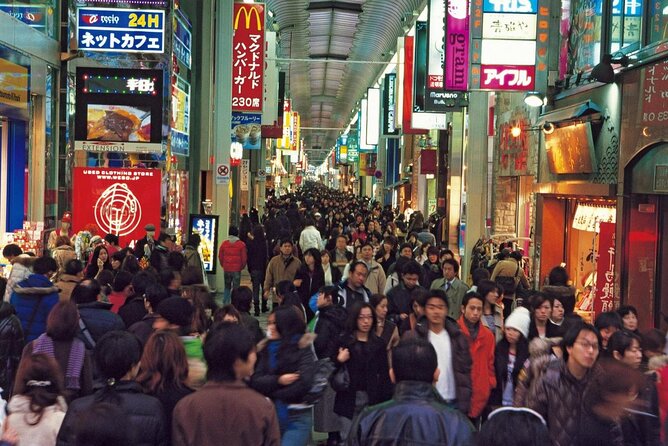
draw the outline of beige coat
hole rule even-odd
[[[279,254],[271,259],[267,267],[263,290],[265,293],[282,281],[285,280],[293,281],[296,274],[301,265],[300,260],[293,256],[292,256],[287,268],[281,255]]]
[[[18,446],[55,446],[57,435],[59,431],[67,410],[67,405],[63,397],[58,397],[58,401],[54,405],[46,407],[39,422],[32,426],[36,418],[30,409],[30,399],[22,395],[15,395],[11,399],[8,405],[8,410],[10,414],[5,422],[18,434],[19,439]]]

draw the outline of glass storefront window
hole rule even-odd
[[[572,0],[570,4],[571,12],[570,33],[568,45],[568,56],[567,73],[570,74],[593,68],[600,61],[601,13],[601,8],[602,0]]]
[[[56,0],[4,0],[0,2],[0,11],[5,12],[25,24],[45,34],[50,37],[58,40],[58,34],[60,18],[59,13],[59,2]]]
[[[649,40],[649,44],[661,41],[668,39],[668,1],[664,0],[652,0],[649,2],[650,8],[650,13]]]
[[[643,6],[642,0],[613,0],[613,14],[611,34],[611,54],[621,50],[632,51],[639,49],[641,42]],[[622,11],[622,1],[625,5]]]

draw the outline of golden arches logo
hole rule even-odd
[[[243,12],[245,20],[245,29],[247,30],[251,29],[251,18],[255,15],[256,21],[257,31],[262,31],[262,23],[263,21],[260,16],[259,8],[255,6],[248,6],[244,5],[239,7],[234,22],[234,30],[237,30],[239,27],[239,21]]]

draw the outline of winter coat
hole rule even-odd
[[[494,367],[497,385],[492,391],[489,400],[489,406],[501,406],[502,402],[504,389],[508,380],[509,344],[505,338],[496,344],[495,351]],[[511,374],[513,383],[513,389],[517,389],[518,377],[525,363],[529,357],[529,346],[528,341],[522,336],[516,345],[516,353],[514,366]]]
[[[153,324],[159,316],[156,314],[146,314],[140,321],[136,322],[129,327],[128,327],[127,331],[131,333],[137,337],[144,348],[149,338],[153,333]]]
[[[203,266],[202,259],[196,247],[191,246],[187,244],[184,249],[183,253],[185,260],[184,267],[190,267],[198,269],[199,271],[203,271]]]
[[[281,281],[286,280],[293,281],[297,272],[301,265],[301,262],[296,257],[291,256],[286,260],[279,254],[271,259],[267,267],[263,289],[265,292],[276,286]]]
[[[12,264],[10,274],[8,278],[3,301],[9,302],[14,289],[18,283],[28,278],[32,274],[32,270],[36,257],[29,256],[25,254],[22,254],[15,258]]]
[[[386,276],[384,271],[382,267],[379,263],[372,259],[369,265],[368,263],[369,271],[365,283],[366,288],[368,288],[372,294],[383,294],[386,282]]]
[[[455,382],[457,407],[463,414],[468,414],[471,406],[472,384],[472,361],[467,338],[462,332],[456,322],[450,318],[446,318],[444,327],[450,337],[451,343],[451,353]],[[424,316],[419,319],[415,329],[407,332],[402,337],[402,339],[409,339],[414,337],[418,337],[429,340],[429,333],[428,322]]]
[[[530,392],[535,392],[535,388],[540,379],[548,368],[549,364],[561,360],[553,353],[553,347],[558,346],[561,342],[562,338],[536,338],[529,342],[529,358],[525,360],[517,380],[515,388],[514,406],[521,407],[527,406],[527,397]]]
[[[80,317],[83,323],[88,330],[94,342],[97,343],[103,335],[110,331],[126,329],[122,318],[111,311],[112,304],[97,301],[78,305]],[[79,338],[86,343],[88,349],[93,348],[88,343],[85,335],[80,328]]]
[[[312,273],[306,264],[302,264],[295,275],[294,280],[301,280],[301,284],[297,287],[297,291],[303,305],[307,312],[307,320],[311,320],[314,315],[308,305],[310,298],[313,294],[317,293],[319,289],[325,285],[324,271],[323,271],[322,267],[316,267]]]
[[[402,381],[396,384],[393,399],[381,406],[367,408],[358,417],[350,432],[348,445],[357,446],[376,444],[389,445],[470,445],[473,441],[473,427],[464,415],[446,405],[431,383],[412,381]]]
[[[455,320],[459,319],[461,312],[461,307],[463,299],[469,288],[465,283],[458,278],[455,278],[446,293],[449,302],[448,307],[449,311],[448,316]],[[438,289],[445,290],[446,281],[445,278],[435,279],[430,288],[432,290]]]
[[[169,262],[169,253],[168,249],[164,246],[158,243],[153,250],[150,259],[150,264],[157,272],[161,271],[170,267]]]
[[[568,443],[574,446],[625,446],[629,444],[623,436],[620,426],[615,422],[601,418],[588,409],[583,409],[580,419],[578,421],[578,430],[573,443]]]
[[[409,290],[402,281],[398,285],[393,288],[387,293],[388,303],[388,312],[386,318],[398,325],[400,324],[402,320],[400,316],[402,314],[406,314],[410,315],[412,313],[411,302],[411,294],[417,290],[425,290],[421,286],[417,286]]]
[[[59,275],[59,280],[55,284],[59,290],[59,297],[61,301],[69,301],[73,290],[82,280],[82,277],[72,275],[64,274]]]
[[[380,264],[384,271],[387,277],[389,274],[390,267],[396,262],[396,252],[391,250],[389,257],[385,259],[381,248],[380,252],[376,256],[375,260]],[[440,270],[439,275],[440,277]]]
[[[438,262],[433,264],[427,259],[422,266],[423,270],[422,279],[420,282],[425,288],[430,289],[432,283],[436,280],[442,278],[442,270],[440,265]]]
[[[250,381],[250,387],[273,400],[279,400],[287,404],[303,404],[304,398],[312,386],[313,376],[312,364],[316,361],[312,346],[315,335],[310,332],[293,341],[283,339],[276,341],[267,339],[258,344],[258,356],[255,371]],[[275,367],[271,367],[268,343],[280,342],[277,357],[277,363]],[[289,373],[299,373],[299,379],[290,385],[285,386],[278,383],[280,376]]]
[[[265,273],[268,261],[268,248],[266,239],[253,238],[255,239],[249,239],[247,246],[247,264],[249,272],[252,271],[260,271]]]
[[[525,289],[530,289],[530,285],[523,269],[519,267],[518,261],[512,258],[508,258],[497,262],[491,275],[491,280],[495,281],[498,276],[507,277],[517,277],[516,282],[518,287],[520,283]],[[505,293],[505,298],[512,298],[514,294]]]
[[[134,446],[168,446],[166,434],[166,423],[162,404],[157,398],[144,394],[141,386],[133,381],[120,381],[115,384],[113,390],[100,389],[95,394],[78,399],[72,402],[66,415],[59,433],[57,445],[62,446],[75,445],[74,429],[82,414],[89,410],[95,403],[108,401],[114,404],[114,396],[118,399],[117,404],[128,417],[130,422],[127,427],[131,432],[135,440]]]
[[[661,428],[657,387],[657,378],[655,373],[649,373],[644,376],[644,385],[640,390],[638,396],[632,407],[633,411],[623,418],[621,424],[621,428],[624,435],[624,442],[626,446],[658,446],[661,444],[660,439]]]
[[[145,256],[145,248],[147,244],[149,247],[149,258],[152,252],[157,244],[157,241],[153,238],[149,240],[147,236],[137,240],[137,241],[133,252],[134,256],[140,259]]]
[[[7,407],[9,414],[6,421],[8,424],[18,435],[19,440],[17,444],[21,446],[26,445],[52,446],[56,445],[56,439],[66,414],[67,408],[67,404],[63,397],[58,397],[55,404],[44,408],[38,422],[38,418],[31,410],[31,399],[23,395],[15,395],[10,400]]]
[[[0,303],[0,386],[3,390],[3,396],[6,400],[11,393],[15,376],[21,356],[22,349],[24,344],[24,336],[20,321],[16,315],[14,307],[7,302]]]
[[[246,267],[247,259],[247,251],[245,243],[241,241],[238,237],[230,236],[229,239],[224,241],[221,245],[219,251],[219,257],[220,263],[224,271],[228,273],[233,272],[240,272]]]
[[[318,359],[329,358],[334,357],[338,352],[339,338],[344,329],[346,320],[348,315],[346,310],[342,307],[337,305],[331,305],[326,307],[319,309],[314,332],[317,336],[314,341],[314,347]]]
[[[10,302],[15,308],[17,315],[21,322],[24,332],[26,342],[30,342],[46,331],[46,320],[48,315],[51,310],[59,301],[58,289],[48,278],[43,275],[37,274],[32,274],[26,279],[18,283],[11,297]]]
[[[71,260],[75,260],[77,257],[76,253],[73,247],[68,245],[62,245],[57,247],[51,251],[51,256],[55,259],[58,266],[58,272],[62,273],[65,269],[65,265]]]
[[[496,343],[500,342],[504,336],[503,331],[504,325],[503,310],[503,306],[499,304],[495,304],[492,308],[493,313],[494,317],[494,326],[492,327],[489,326],[487,320],[484,315],[481,318],[481,323],[491,331],[493,330],[493,335],[494,333]]]
[[[124,305],[119,309],[118,314],[123,321],[126,327],[130,327],[137,322],[141,321],[147,313],[144,303],[144,300],[142,296],[135,296],[127,299]]]
[[[548,319],[546,325],[545,338],[554,338],[559,337],[563,335],[561,327],[555,324]],[[536,324],[534,318],[532,317],[530,322],[528,340],[530,341],[539,336]]]
[[[340,304],[346,309],[348,309],[356,302],[368,302],[371,296],[371,292],[364,286],[363,286],[356,291],[348,286],[348,279],[339,284],[338,290],[339,288],[338,296]]]
[[[568,286],[544,285],[542,291],[550,297],[558,299],[562,304],[564,308],[565,315],[572,313],[575,305],[576,299],[576,289],[572,287]]]
[[[472,380],[472,390],[471,405],[469,416],[474,418],[480,415],[487,404],[491,391],[497,386],[494,364],[494,360],[495,338],[491,331],[481,323],[479,321],[478,334],[474,340],[471,336],[463,315],[459,319],[458,324],[462,332],[468,341],[472,363],[472,368],[471,372]]]
[[[264,339],[265,335],[261,328],[258,320],[250,314],[246,312],[240,312],[240,324],[248,330],[253,336],[255,343],[257,343]]]
[[[299,239],[299,246],[302,253],[311,248],[314,248],[320,251],[324,248],[320,232],[313,226],[306,226],[301,233]]]
[[[347,348],[350,353],[350,359],[345,363],[350,377],[350,384],[348,389],[336,392],[334,413],[352,420],[355,409],[356,391],[367,391],[370,406],[389,400],[392,394],[386,345],[382,339],[371,332],[367,342],[359,341],[351,335],[343,333],[339,339],[339,343],[333,358],[338,367],[344,366],[335,359],[340,348]]]
[[[176,406],[173,413],[172,446],[218,446],[222,444],[237,445],[280,446],[280,432],[276,411],[272,402],[240,381],[222,382],[209,382],[200,390],[182,399]]]
[[[527,396],[526,406],[541,414],[546,420],[550,437],[554,446],[569,446],[577,444],[578,426],[582,413],[584,392],[590,379],[591,371],[581,380],[576,379],[567,368],[565,361],[561,360],[549,363],[547,369]]]

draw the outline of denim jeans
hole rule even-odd
[[[312,408],[306,409],[289,409],[289,417],[287,425],[281,427],[281,446],[307,446],[309,442],[313,425],[313,417]]]
[[[224,283],[225,287],[223,295],[223,305],[227,305],[231,303],[231,293],[232,289],[240,287],[241,272],[224,272]]]
[[[253,300],[254,305],[258,306],[260,302],[260,294],[261,296],[260,290],[263,282],[264,276],[263,278],[265,272],[260,270],[254,270],[250,272],[252,284]]]

